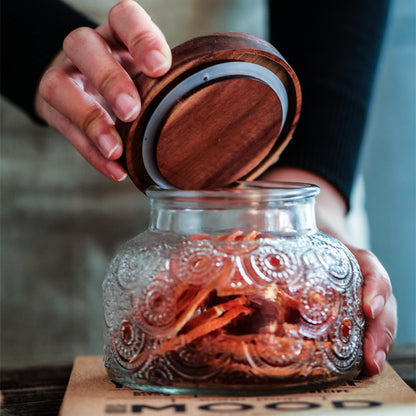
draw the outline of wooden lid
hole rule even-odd
[[[143,191],[150,186],[155,184],[164,188],[205,189],[227,186],[238,180],[253,180],[276,161],[291,137],[299,117],[301,102],[301,93],[298,80],[294,72],[275,48],[268,43],[251,35],[231,32],[214,34],[193,39],[173,49],[172,69],[162,78],[150,78],[141,73],[134,79],[142,100],[142,110],[140,116],[131,123],[117,122],[117,127],[124,142],[124,162],[129,175],[138,188]]]

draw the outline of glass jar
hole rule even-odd
[[[313,185],[280,183],[272,185],[258,182],[245,184],[242,188],[201,191],[154,189],[146,191],[152,205],[149,229],[125,244],[118,252],[110,265],[103,285],[105,329],[105,345],[104,362],[111,379],[127,386],[144,390],[169,393],[232,394],[257,394],[317,388],[336,384],[356,376],[360,371],[364,325],[362,309],[362,277],[356,260],[343,244],[318,230],[315,221],[315,198],[320,189]]]

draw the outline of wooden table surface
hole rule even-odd
[[[1,416],[54,416],[58,415],[61,404],[66,388],[72,368],[72,364],[67,365],[37,366],[28,368],[12,369],[4,369],[0,370],[0,378],[2,397],[2,405],[0,409]],[[389,361],[392,366],[408,385],[416,391],[416,365],[415,346],[405,346],[396,349],[393,354],[389,357]]]

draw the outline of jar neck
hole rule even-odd
[[[212,191],[191,191],[161,190],[148,192],[151,202],[150,231],[173,232],[177,234],[190,235],[204,233],[225,233],[237,229],[248,232],[254,230],[267,233],[294,234],[311,232],[316,230],[315,210],[315,197],[320,189],[314,186],[311,188],[300,188],[295,192],[279,191],[268,189],[243,189]]]

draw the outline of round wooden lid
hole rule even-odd
[[[172,49],[173,59],[171,70],[162,78],[150,78],[141,73],[134,79],[142,100],[142,110],[140,116],[131,123],[117,122],[117,127],[124,142],[124,162],[129,175],[138,188],[144,190],[153,184],[164,188],[205,189],[227,186],[238,180],[253,180],[276,161],[290,139],[299,117],[301,102],[300,86],[295,73],[275,48],[268,43],[251,35],[233,32],[214,34],[193,39]]]

